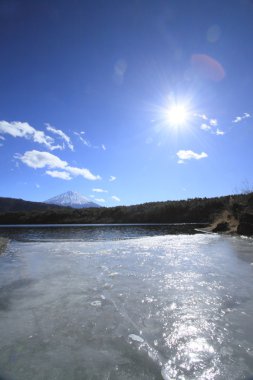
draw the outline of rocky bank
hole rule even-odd
[[[238,203],[234,202],[233,197],[231,197],[228,208],[220,213],[220,214],[215,216],[213,223],[207,228],[207,231],[212,232],[226,233],[230,233],[242,235],[247,236],[253,236],[253,196],[250,196],[245,203]]]

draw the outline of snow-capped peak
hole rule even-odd
[[[93,202],[88,198],[84,196],[77,192],[69,191],[66,192],[61,194],[47,200],[43,203],[51,204],[55,204],[58,205],[71,207],[76,208],[81,208],[86,207],[84,208],[93,207],[99,207],[101,206]]]

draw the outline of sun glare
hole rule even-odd
[[[174,105],[169,108],[167,114],[167,118],[170,125],[175,126],[180,126],[186,124],[189,118],[189,114],[187,109],[184,105],[176,104],[178,105]]]

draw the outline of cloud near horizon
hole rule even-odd
[[[179,164],[181,164],[188,160],[189,160],[193,159],[198,160],[209,157],[208,156],[207,153],[203,152],[202,152],[199,154],[190,150],[179,150],[176,154],[179,160],[178,161]]]
[[[115,196],[110,197],[113,198],[111,199],[117,202],[120,202],[120,198],[114,195]]]
[[[106,202],[105,201],[105,199],[101,198],[95,198],[95,201],[102,203]]]
[[[81,176],[88,180],[98,180],[102,178],[98,175],[95,175],[91,173],[89,169],[83,168],[79,168],[70,166],[67,162],[62,160],[58,157],[48,152],[43,152],[35,150],[25,152],[23,155],[15,154],[14,158],[18,159],[26,165],[32,168],[37,169],[45,168],[54,169],[62,169],[62,171],[58,171],[56,170],[52,171],[48,170],[45,173],[50,176],[56,178],[64,179],[65,180],[69,180],[76,176]]]
[[[93,188],[92,191],[98,193],[107,193],[108,191],[103,189],[97,188]]]

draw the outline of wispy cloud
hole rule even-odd
[[[195,113],[193,116],[197,117],[205,121],[209,120],[208,119],[207,115],[205,114],[201,114]]]
[[[204,152],[200,153],[193,152],[192,150],[180,150],[176,153],[177,155],[179,160],[178,161],[179,164],[181,164],[188,160],[189,160],[193,159],[198,160],[208,157],[207,153]]]
[[[86,179],[89,180],[96,180],[101,179],[101,177],[97,175],[92,174],[89,169],[84,168],[80,168],[69,166],[68,167],[67,165],[66,170],[74,176],[81,176]]]
[[[123,84],[125,75],[127,70],[127,63],[124,59],[120,59],[115,63],[114,68],[113,78],[115,82],[115,83],[119,85]]]
[[[95,201],[102,203],[106,202],[105,201],[105,199],[101,198],[95,198]]]
[[[72,178],[68,172],[62,171],[58,171],[54,170],[52,171],[48,170],[47,169],[46,174],[54,178],[57,178],[65,180],[71,180]]]
[[[48,123],[46,123],[46,129],[50,132],[57,135],[65,141],[70,150],[74,151],[74,147],[69,136],[67,135],[61,130],[55,128]]]
[[[0,134],[7,134],[13,137],[26,138],[24,139],[32,140],[32,141],[46,146],[49,150],[62,149],[62,145],[54,145],[54,139],[51,137],[46,135],[43,131],[37,130],[26,122],[15,121],[9,122],[2,120],[4,121],[0,121]]]
[[[116,196],[112,196],[112,198],[111,196],[112,200],[116,202],[120,202],[120,198]]]
[[[235,117],[235,118],[232,122],[234,123],[238,123],[244,120],[245,119],[249,118],[252,116],[248,113],[245,113],[241,116],[239,116]]]
[[[74,176],[81,176],[88,180],[98,180],[102,178],[98,175],[95,175],[91,173],[89,169],[83,168],[79,168],[71,166],[65,161],[62,160],[58,157],[48,152],[43,152],[35,150],[30,151],[26,151],[23,155],[17,154],[13,157],[23,162],[26,165],[32,168],[36,169],[41,168],[58,169],[62,169],[62,172],[56,171],[58,170],[52,171],[46,171],[46,174],[56,178],[66,179],[70,179]],[[60,173],[64,173],[66,174],[58,174]]]
[[[99,188],[93,188],[92,191],[98,193],[106,193],[109,191]]]
[[[82,132],[78,133],[80,132],[74,132],[75,135],[78,136],[79,140],[86,146],[88,147],[92,147],[91,143],[85,138],[84,139],[85,133],[83,130]]]
[[[101,149],[105,151],[106,150],[106,146],[104,144],[98,145],[93,145],[86,137],[86,132],[84,131],[80,131],[82,132],[73,132],[79,139],[82,143],[84,145],[89,148],[96,149]]]
[[[200,129],[207,131],[210,131],[212,129],[211,126],[205,123],[203,123],[202,125],[201,123]]]
[[[110,176],[109,181],[112,182],[116,180],[116,177],[114,176]]]

